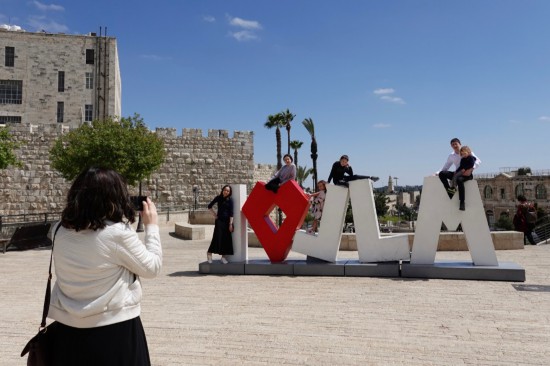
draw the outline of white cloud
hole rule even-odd
[[[539,120],[545,122],[550,121],[550,116],[543,116],[539,117]]]
[[[390,124],[384,123],[378,123],[373,125],[374,128],[390,128],[391,126]]]
[[[10,31],[24,31],[23,28],[17,25],[0,24],[0,28],[3,29]]]
[[[392,96],[384,95],[380,97],[380,99],[385,101],[397,104],[405,104],[405,101],[401,98]]]
[[[392,88],[382,88],[378,89],[375,89],[373,93],[377,95],[391,94],[395,92],[396,91]]]
[[[227,15],[226,16],[229,25],[235,27],[239,28],[242,30],[234,31],[230,31],[228,35],[240,42],[256,40],[260,39],[257,33],[257,31],[264,29],[259,22],[254,20],[247,20],[240,18]]]
[[[53,33],[67,33],[69,29],[68,27],[64,25],[48,19],[44,17],[35,16],[31,16],[28,21],[31,26],[38,31],[45,31]]]
[[[259,38],[254,32],[247,30],[241,30],[243,31],[234,32],[230,32],[229,35],[237,40],[241,42],[246,41],[254,40]]]
[[[214,23],[216,20],[216,18],[212,16],[211,16],[207,15],[209,16],[205,16],[204,15],[203,20],[210,23]]]
[[[406,104],[404,100],[400,97],[390,95],[395,93],[395,89],[391,88],[380,88],[375,90],[374,89],[373,93],[378,96],[381,100],[392,103],[399,104]]]
[[[44,4],[40,2],[35,0],[33,3],[37,9],[41,10],[42,11],[63,11],[65,10],[63,6],[59,5],[51,4]]]
[[[246,20],[241,18],[235,17],[228,17],[230,25],[246,29],[253,30],[258,30],[262,29],[262,28],[261,24],[257,21],[251,20]]]

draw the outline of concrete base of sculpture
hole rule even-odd
[[[452,279],[467,280],[482,280],[499,281],[524,282],[526,278],[524,269],[514,262],[501,262],[496,266],[491,266],[475,265],[471,262],[443,261],[438,261],[431,264],[420,264],[402,263],[401,270],[401,277],[410,278]]]
[[[525,270],[513,262],[502,262],[495,266],[477,266],[470,262],[444,261],[436,262],[432,265],[412,264],[408,261],[398,262],[362,263],[357,260],[339,260],[334,263],[308,258],[308,260],[288,260],[278,263],[272,263],[267,259],[249,260],[245,262],[232,262],[224,264],[216,260],[211,263],[205,262],[199,263],[199,273],[214,275],[269,275],[292,276],[322,276],[345,277],[375,277],[449,279],[525,282]]]

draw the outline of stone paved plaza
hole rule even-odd
[[[237,276],[199,275],[197,266],[204,258],[210,240],[186,241],[173,237],[174,224],[162,226],[164,265],[161,275],[155,279],[143,281],[144,297],[142,305],[142,318],[147,336],[153,365],[464,365],[550,365],[550,291],[518,291],[515,287],[524,286],[536,290],[550,287],[550,245],[528,246],[521,250],[497,251],[498,261],[513,261],[526,268],[526,283],[393,278]],[[1,274],[0,279],[0,366],[24,365],[26,361],[19,356],[22,347],[36,331],[40,319],[49,258],[49,250],[32,250],[23,252],[9,251],[0,257]],[[437,259],[470,259],[468,252],[438,252]],[[261,248],[250,248],[249,258],[267,258]],[[357,252],[340,252],[340,258],[357,258]],[[305,258],[291,251],[291,258]]]

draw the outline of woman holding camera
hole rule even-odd
[[[142,291],[140,277],[152,278],[159,274],[162,264],[162,253],[156,207],[148,197],[143,203],[142,219],[145,227],[144,244],[130,225],[135,222],[136,213],[129,197],[125,180],[114,170],[93,167],[83,171],[75,180],[68,193],[66,206],[62,213],[61,222],[54,229],[54,257],[56,281],[52,291],[48,317],[57,321],[54,340],[54,365],[150,365],[150,361],[147,343],[140,317]]]
[[[233,250],[232,233],[234,228],[233,225],[233,201],[231,197],[232,193],[232,189],[229,185],[225,185],[222,189],[220,194],[213,199],[208,206],[208,208],[215,217],[215,225],[212,240],[207,252],[207,259],[208,263],[212,263],[212,253],[214,253],[222,255],[221,260],[222,264],[227,264],[228,262],[226,258],[227,255],[233,255]],[[217,213],[212,207],[217,204]]]

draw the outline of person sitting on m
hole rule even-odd
[[[449,180],[452,180],[456,170],[457,170],[460,165],[461,159],[462,158],[460,154],[461,143],[458,138],[453,138],[450,142],[453,151],[448,157],[446,162],[441,170],[437,174],[449,196],[449,198],[452,198],[455,192],[455,189],[450,187]],[[475,162],[473,167],[464,171],[462,174],[465,177],[471,176],[474,169],[475,169],[480,165],[481,161],[472,151],[471,154],[475,159]],[[449,168],[454,165],[454,170],[450,172]]]

